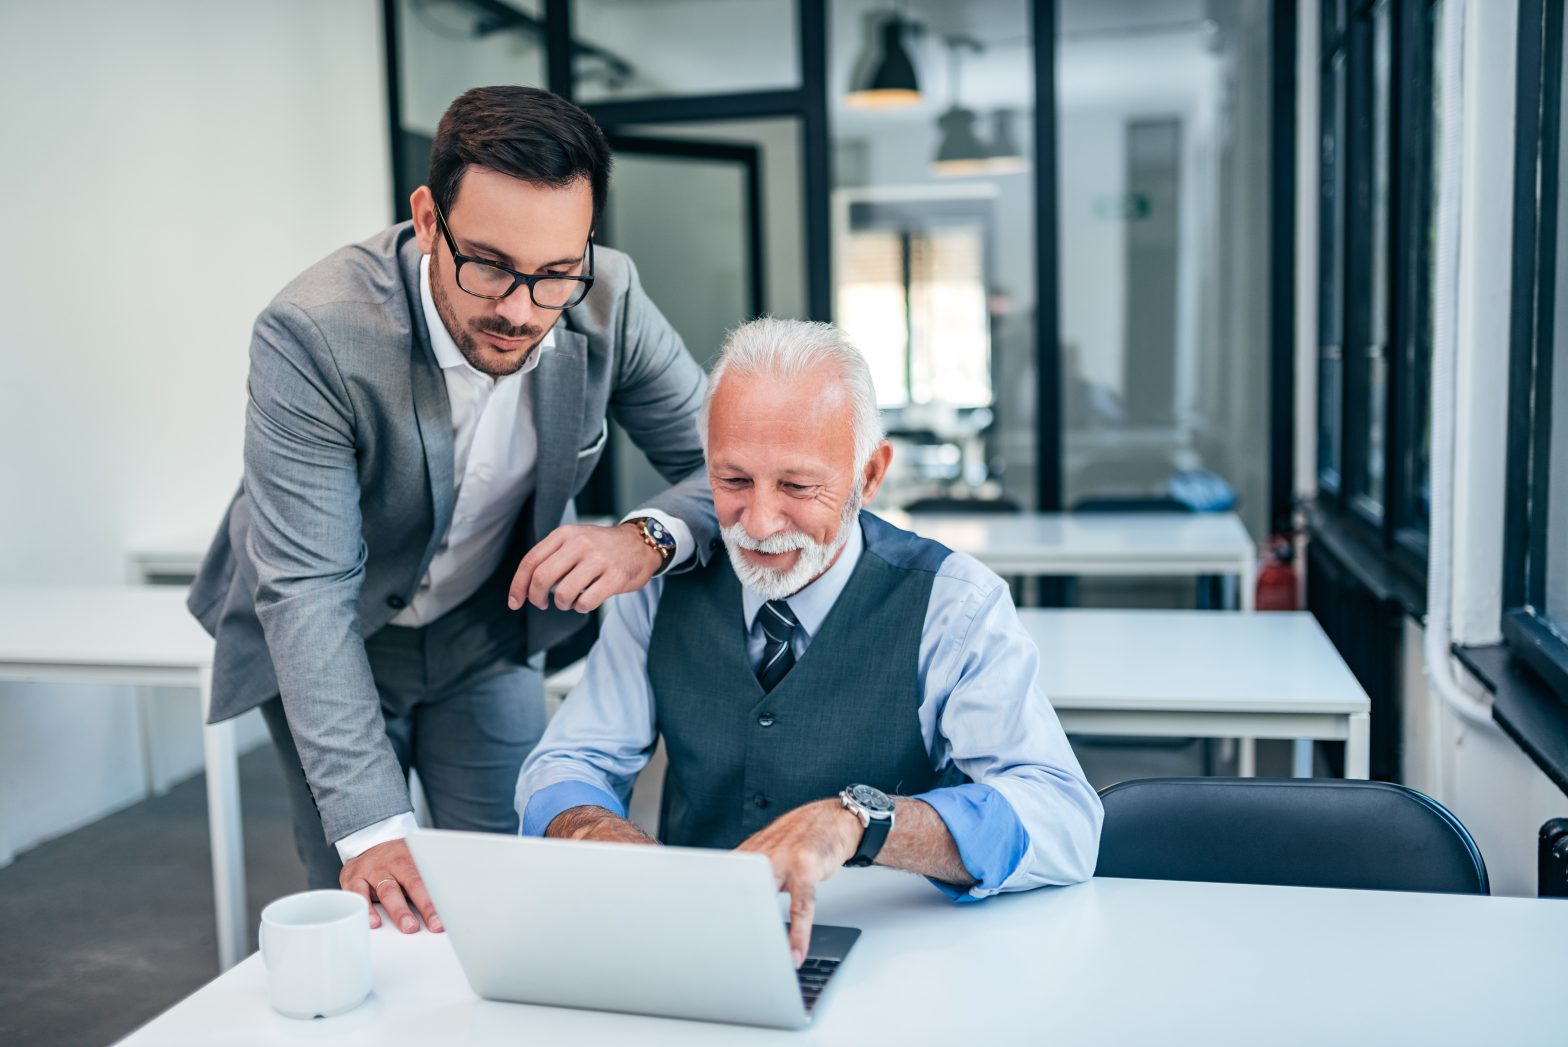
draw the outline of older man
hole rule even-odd
[[[1097,854],[1101,808],[1036,680],[1038,653],[1020,626],[1005,583],[974,559],[897,528],[862,510],[886,476],[892,452],[881,431],[872,381],[863,358],[829,325],[762,318],[733,331],[712,373],[700,425],[726,556],[613,599],[587,671],[521,772],[516,799],[524,835],[652,843],[624,814],[630,787],[662,735],[669,755],[658,836],[664,843],[758,851],[769,855],[781,888],[791,893],[791,946],[798,965],[808,944],[815,885],[841,866],[876,863],[925,875],[958,900],[1088,878]]]

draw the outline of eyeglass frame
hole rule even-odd
[[[527,285],[534,307],[554,311],[561,311],[581,304],[595,282],[595,266],[592,234],[588,238],[585,249],[587,270],[586,275],[556,274],[524,274],[490,259],[463,254],[459,251],[439,204],[431,200],[439,227],[454,259],[454,281],[462,292],[481,299],[495,301],[507,298],[521,285]],[[470,290],[462,285],[459,275],[463,264],[473,263],[501,271],[512,277],[513,282],[506,291],[498,295],[485,295]],[[538,302],[535,293],[535,284],[545,280],[567,280],[584,284],[580,296],[568,304],[557,306],[546,305]]]

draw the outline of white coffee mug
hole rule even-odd
[[[337,1015],[356,1007],[367,997],[372,985],[369,946],[369,920],[367,903],[361,896],[344,890],[317,890],[290,895],[272,902],[262,911],[258,939],[268,978],[271,1007],[287,1017],[307,1019]]]

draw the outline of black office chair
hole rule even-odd
[[[1386,782],[1326,779],[1161,778],[1124,781],[1100,792],[1105,814],[1096,875],[1133,878],[1472,894],[1490,893],[1483,858],[1468,831],[1446,808],[1415,790]]]

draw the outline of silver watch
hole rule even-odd
[[[863,835],[856,852],[845,864],[852,867],[862,867],[872,865],[894,824],[895,806],[891,798],[880,790],[864,784],[851,784],[839,793],[840,803],[860,819],[863,829]]]

